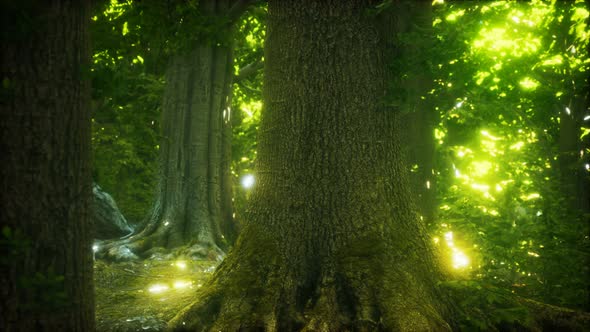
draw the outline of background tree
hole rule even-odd
[[[91,196],[89,79],[89,56],[87,30],[89,19],[89,2],[48,1],[44,2],[3,2],[1,13],[2,49],[0,73],[2,80],[0,107],[0,142],[3,158],[0,180],[1,185],[0,200],[1,204],[0,221],[2,226],[0,272],[0,326],[7,331],[59,330],[64,331],[90,331],[94,329],[94,296],[92,279],[91,228],[89,208]]]
[[[162,140],[160,146],[160,170],[155,202],[148,221],[143,231],[126,239],[105,245],[103,249],[115,256],[133,255],[156,247],[173,248],[185,245],[191,246],[190,255],[219,257],[223,253],[219,247],[224,247],[235,238],[231,203],[232,183],[230,170],[231,136],[231,78],[233,74],[232,36],[233,24],[248,5],[249,1],[210,1],[195,7],[181,3],[175,4],[173,21],[183,22],[174,39],[180,44],[172,53],[166,74],[166,87],[162,109]]]
[[[431,249],[431,243],[411,206],[405,168],[400,151],[398,113],[384,105],[387,88],[388,37],[395,31],[386,19],[378,25],[369,5],[354,1],[270,1],[269,6],[268,29],[265,54],[264,109],[261,122],[256,173],[258,181],[250,199],[247,221],[235,248],[222,264],[197,301],[174,319],[170,327],[180,330],[231,330],[264,328],[268,330],[345,330],[349,329],[444,330],[450,328],[442,317],[446,312],[435,286],[441,272]]]

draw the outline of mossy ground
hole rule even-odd
[[[211,276],[218,262],[214,261],[179,260],[149,260],[121,262],[108,262],[100,260],[95,262],[94,269],[96,307],[96,330],[100,332],[105,331],[160,331],[164,330],[168,321],[172,318],[183,308],[195,300],[195,293]],[[165,288],[159,292],[150,291],[151,286],[159,285]]]

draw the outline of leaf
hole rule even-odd
[[[124,22],[122,29],[122,34],[124,37],[127,33],[128,35],[129,30],[128,29],[128,22]]]
[[[7,226],[4,226],[2,229],[2,233],[6,239],[11,238],[12,232],[11,228]]]

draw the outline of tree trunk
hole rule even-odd
[[[546,223],[547,231],[554,235],[553,248],[549,246],[551,242],[546,245],[546,250],[554,254],[551,259],[545,258],[545,270],[550,271],[568,259],[573,262],[586,260],[590,220],[590,178],[587,171],[584,167],[584,160],[590,160],[588,156],[588,137],[585,142],[581,137],[582,129],[585,125],[583,118],[587,115],[588,105],[588,93],[589,83],[587,79],[587,73],[572,65],[573,58],[565,56],[566,61],[562,78],[557,76],[557,86],[567,92],[561,97],[564,103],[558,103],[556,110],[559,115],[559,129],[556,147],[557,153],[556,167],[557,175],[553,180],[558,184],[559,192],[552,192],[561,195],[557,200],[557,206],[562,212],[563,217],[559,229],[556,234],[554,222]],[[574,23],[572,19],[577,8],[573,3],[565,2],[555,2],[556,16],[561,15],[562,20],[555,20],[555,41],[558,48],[565,54],[570,51],[572,46],[579,43],[571,28]],[[547,273],[544,282],[543,298],[547,301],[553,301],[563,297],[562,287],[568,283],[554,273]],[[586,287],[586,294],[590,293],[590,285],[585,281],[590,275],[590,270],[584,266],[580,270],[580,277],[567,280],[578,284],[568,286],[572,289]],[[590,298],[578,295],[579,304],[587,309],[590,304]],[[571,249],[559,245],[560,241],[565,241]],[[580,53],[579,58],[585,58],[584,53]]]
[[[583,165],[584,156],[579,152],[584,150],[585,146],[584,142],[580,139],[582,128],[584,124],[582,119],[586,114],[584,111],[588,109],[587,105],[587,95],[581,91],[572,96],[572,100],[568,106],[569,114],[564,110],[561,110],[559,128],[558,153],[558,161],[560,176],[561,189],[567,209],[575,215],[590,212],[588,197],[588,187],[587,172]]]
[[[89,21],[89,1],[74,2],[53,0],[40,2],[2,2],[0,25],[2,31],[0,117],[0,146],[2,157],[0,181],[0,219],[2,231],[0,245],[0,326],[3,331],[94,331],[94,315],[93,274],[91,244],[91,193],[89,81],[86,72],[89,68],[87,25]]]
[[[216,41],[203,41],[189,52],[173,56],[166,73],[166,88],[162,110],[162,140],[160,146],[160,172],[155,202],[145,229],[141,232],[127,239],[106,245],[104,249],[112,256],[126,255],[133,257],[151,248],[162,247],[169,249],[187,245],[191,247],[187,254],[201,257],[220,258],[223,253],[220,248],[226,248],[229,240],[235,238],[232,215],[230,170],[231,134],[230,110],[231,80],[233,64],[231,48]],[[222,17],[228,13],[230,1],[205,1],[201,7],[206,15]],[[130,250],[120,251],[121,246]],[[228,25],[227,34],[231,33]]]
[[[188,307],[169,323],[172,330],[241,330],[298,331],[395,330],[400,331],[451,330],[445,319],[446,308],[435,286],[441,274],[429,240],[411,205],[405,165],[400,151],[398,114],[384,105],[387,88],[387,39],[395,33],[389,20],[373,15],[370,8],[380,2],[323,0],[289,1],[270,1],[265,59],[264,108],[260,127],[256,186],[250,200],[247,222],[233,250],[201,293],[197,302]]]
[[[402,137],[403,141],[407,143],[403,152],[407,159],[407,164],[412,170],[409,176],[410,185],[417,210],[426,223],[431,223],[435,220],[437,183],[435,173],[435,146],[434,129],[438,116],[430,99],[427,95],[433,87],[433,80],[432,69],[429,61],[433,58],[432,5],[430,1],[401,1],[397,4],[396,27],[402,37],[401,46],[397,51],[403,61],[399,62],[403,68],[403,78],[399,89],[406,92],[402,110],[406,113],[402,121],[404,122]]]

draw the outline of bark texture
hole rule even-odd
[[[85,73],[89,68],[87,25],[89,21],[88,1],[3,2],[0,27],[2,31],[0,118],[0,146],[2,158],[0,181],[0,219],[2,231],[0,246],[0,330],[5,331],[92,331],[94,327],[94,306],[91,237],[92,228],[89,207],[92,199],[91,190],[89,81]]]
[[[265,54],[264,109],[261,121],[257,167],[257,185],[251,196],[247,221],[235,247],[195,302],[170,322],[170,330],[205,331],[213,330],[322,331],[442,331],[451,329],[445,319],[446,312],[435,285],[441,274],[422,224],[418,220],[410,201],[406,170],[400,150],[398,114],[384,105],[387,88],[388,39],[395,33],[392,22],[369,11],[379,2],[326,0],[284,1],[269,1],[268,29]]]
[[[189,51],[173,56],[166,73],[166,87],[162,110],[162,138],[160,146],[160,170],[156,198],[146,226],[143,231],[124,240],[105,245],[103,251],[116,258],[132,258],[136,255],[149,255],[149,249],[162,247],[169,249],[188,245],[190,249],[187,255],[214,258],[222,256],[222,249],[235,238],[232,215],[230,162],[231,140],[230,101],[233,64],[231,48],[215,40],[203,40]],[[229,0],[203,1],[200,8],[207,16],[223,18],[228,16],[231,7]],[[231,33],[228,25],[226,34]]]

